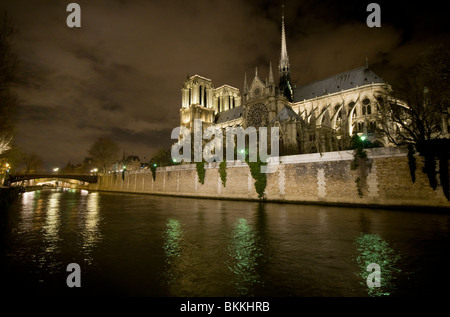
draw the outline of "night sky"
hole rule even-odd
[[[268,68],[271,61],[276,78],[280,49],[280,36],[282,3],[284,7],[288,51],[293,84],[299,85],[321,79],[340,72],[364,65],[367,56],[371,68],[387,81],[393,80],[399,71],[413,64],[428,46],[449,41],[448,11],[437,0],[417,3],[405,1],[376,1],[381,7],[381,28],[368,28],[366,7],[371,1],[331,1],[309,0],[274,1],[192,0],[185,1],[103,0],[76,1],[81,7],[81,28],[69,28],[66,24],[68,1],[1,0],[0,10],[6,9],[16,29],[13,39],[14,49],[21,63],[20,82],[15,89],[20,101],[16,128],[15,143],[26,152],[34,152],[43,157],[45,168],[64,167],[68,161],[79,163],[88,155],[87,151],[97,138],[109,136],[119,144],[122,153],[138,155],[142,161],[149,160],[159,148],[169,148],[172,143],[170,132],[179,125],[179,110],[181,106],[181,87],[187,75],[198,74],[211,79],[216,88],[226,83],[242,90],[245,72],[250,83],[253,78],[256,66],[261,79],[268,77]]]

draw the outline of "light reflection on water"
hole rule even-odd
[[[450,278],[435,268],[450,266],[450,216],[440,214],[277,204],[189,199],[67,190],[26,192],[10,207],[5,238],[6,251],[2,263],[6,268],[6,285],[20,293],[25,290],[46,292],[51,295],[65,292],[66,265],[73,262],[81,265],[83,277],[82,291],[88,294],[171,296],[370,296],[429,295],[439,293],[438,285],[448,285]],[[369,289],[366,284],[368,263],[379,263],[381,268],[382,287]]]
[[[181,225],[179,221],[175,219],[169,218],[167,222],[166,237],[165,247],[164,247],[168,264],[170,264],[174,258],[175,259],[181,255],[181,250],[180,243],[182,239],[182,232]]]
[[[234,274],[234,279],[237,292],[241,296],[253,296],[253,288],[255,284],[261,283],[261,278],[258,272],[258,261],[262,254],[257,243],[257,236],[249,224],[246,219],[240,218],[237,223],[233,226],[233,230],[231,234],[231,239],[228,250],[231,261],[229,268]]]
[[[101,239],[101,235],[99,231],[100,214],[99,193],[95,193],[97,192],[87,194],[82,192],[82,195],[87,195],[87,205],[84,211],[84,227],[82,228],[83,244],[83,249],[85,256],[85,260],[88,264],[92,264],[93,260],[92,253],[93,250]]]
[[[82,236],[81,249],[84,255],[83,263],[92,264],[91,252],[100,240],[99,223],[99,194],[65,189],[58,189],[50,191],[38,191],[26,192],[21,195],[20,221],[18,223],[17,229],[13,228],[13,233],[19,237],[23,237],[25,241],[33,242],[42,241],[34,246],[27,243],[17,250],[17,256],[22,262],[31,261],[40,275],[47,273],[52,274],[61,270],[63,264],[60,259],[63,253],[67,252],[67,248],[73,248],[76,243],[73,237]],[[42,282],[46,279],[40,276],[38,281]],[[65,215],[64,210],[70,211]]]
[[[60,205],[59,207],[61,194],[62,193],[56,192],[50,195],[48,202],[48,207],[45,212],[45,223],[43,228],[44,230],[44,238],[46,245],[46,253],[50,253],[57,252],[60,245],[59,231],[60,227],[60,212],[59,214]]]
[[[356,239],[357,249],[359,254],[356,260],[360,268],[359,276],[361,277],[361,282],[364,286],[367,285],[367,280],[372,271],[367,269],[372,262],[380,267],[380,285],[375,287],[367,287],[368,295],[376,297],[385,296],[389,296],[392,291],[396,289],[396,281],[401,274],[401,270],[398,266],[400,259],[398,252],[391,248],[388,242],[382,239],[379,235],[373,234],[362,234]]]

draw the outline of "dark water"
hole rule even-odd
[[[450,215],[419,212],[377,210],[209,200],[65,190],[61,189],[23,193],[10,207],[8,215],[2,214],[2,288],[13,294],[67,295],[72,294],[101,295],[203,297],[255,296],[282,297],[312,297],[421,296],[448,295],[450,259]],[[71,273],[66,270],[68,263],[78,263],[81,269],[81,287],[76,289],[67,287],[66,279]],[[368,287],[366,279],[370,273],[366,269],[369,263],[377,263],[380,267],[381,287]]]

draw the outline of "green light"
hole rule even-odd
[[[240,218],[237,223],[233,226],[233,230],[228,250],[231,261],[228,266],[230,270],[234,275],[234,283],[240,295],[245,296],[250,295],[254,285],[260,283],[261,277],[258,272],[258,258],[262,256],[262,252],[257,242],[257,237],[252,227],[248,223],[246,219]]]
[[[158,165],[156,163],[152,165],[155,167]]]
[[[361,138],[361,139],[363,142],[366,138],[366,136],[362,135]]]
[[[361,283],[367,290],[369,296],[377,297],[384,296],[389,296],[391,292],[396,287],[395,283],[401,271],[397,266],[400,259],[400,257],[396,251],[390,247],[388,243],[376,234],[361,234],[355,241],[359,255],[357,256],[356,261],[360,269],[359,275],[362,279]],[[368,264],[374,263],[379,265],[381,269],[381,287],[368,287],[366,281],[370,273],[367,270]]]
[[[166,224],[165,236],[166,240],[165,239],[164,247],[165,253],[167,257],[166,261],[169,263],[181,255],[181,244],[183,236],[183,232],[181,224],[179,221],[180,220],[169,218]]]

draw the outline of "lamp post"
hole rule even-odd
[[[240,151],[239,151],[244,157],[244,162],[246,158],[246,157],[245,153],[246,155],[246,153],[245,149],[240,149]]]
[[[364,150],[364,142],[366,138],[366,137],[367,136],[363,135],[360,137],[362,141],[363,148]]]

